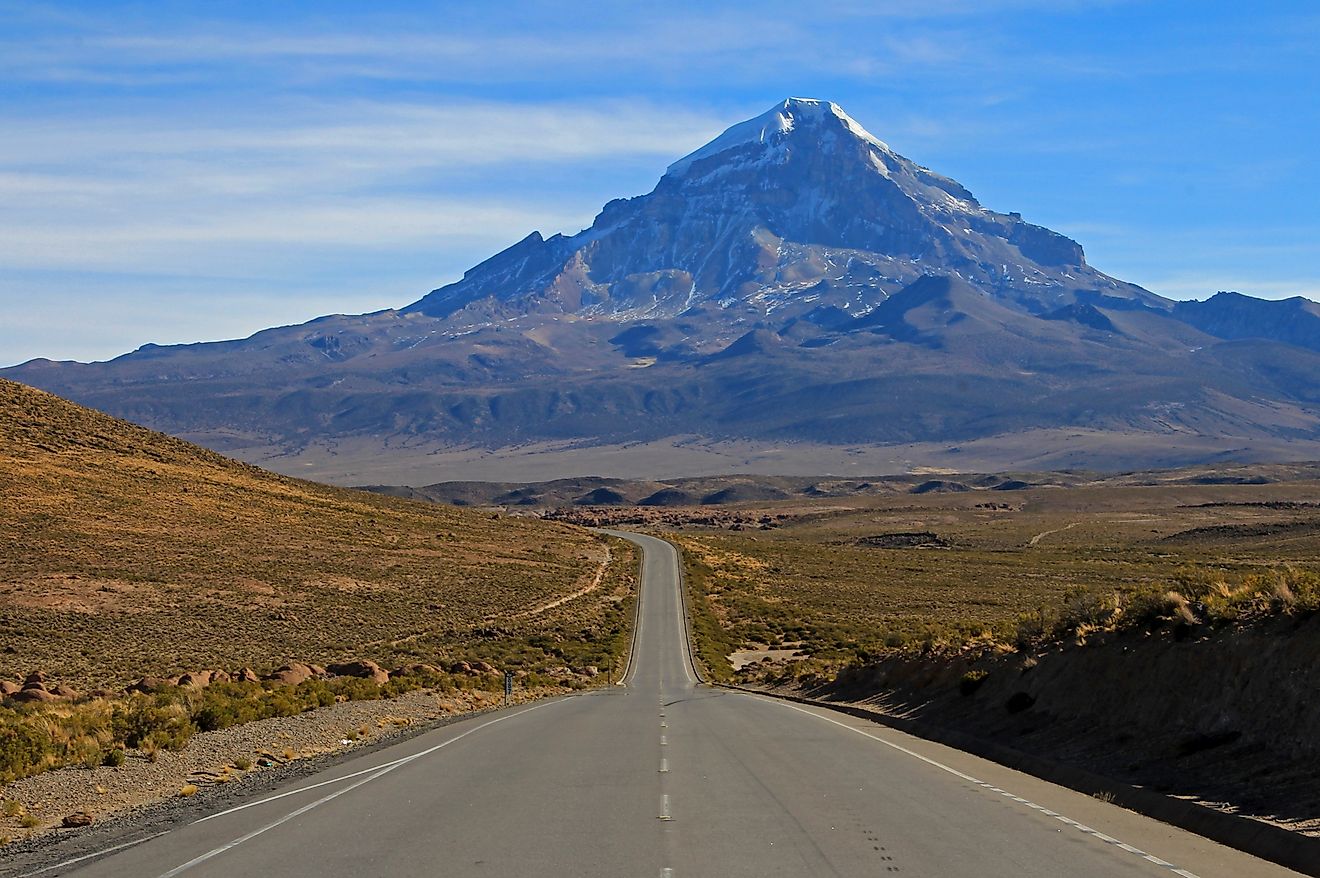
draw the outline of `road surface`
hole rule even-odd
[[[382,876],[703,876],[707,878],[901,875],[955,878],[959,876],[1184,876],[1248,878],[1296,874],[1195,836],[954,750],[837,713],[698,685],[688,653],[675,553],[667,542],[631,535],[645,550],[640,625],[625,686],[480,715],[342,764],[242,806],[105,855],[41,873],[148,878],[243,876],[358,878]]]

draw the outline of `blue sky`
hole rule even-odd
[[[1320,8],[1311,2],[1236,4],[1102,0],[906,0],[802,3],[348,3],[46,3],[0,2],[0,365],[35,357],[103,359],[141,345],[232,337],[333,312],[358,312],[405,305],[530,231],[577,232],[609,198],[648,192],[670,161],[789,95],[832,99],[900,153],[964,183],[987,205],[1075,236],[1097,268],[1175,298],[1201,298],[1223,288],[1274,298],[1298,294],[1320,299]]]

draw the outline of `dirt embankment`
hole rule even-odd
[[[1083,646],[1070,645],[1032,654],[967,653],[956,657],[896,657],[842,673],[837,681],[802,693],[818,698],[859,703],[968,734],[1131,783],[1320,836],[1320,674],[1320,615],[1302,619],[1282,618],[1241,628],[1207,633],[1191,629],[1125,633]]]

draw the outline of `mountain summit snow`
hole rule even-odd
[[[802,128],[823,127],[824,136],[817,135],[822,147],[828,149],[829,141],[834,138],[840,125],[854,138],[867,142],[885,152],[891,151],[887,145],[872,135],[834,103],[815,99],[789,98],[759,116],[733,126],[713,141],[669,166],[666,175],[680,176],[697,161],[735,149],[753,147],[763,156],[767,152],[783,155],[791,133]]]
[[[1227,294],[1205,303],[1174,303],[1089,267],[1079,244],[1056,232],[981,205],[967,188],[900,155],[830,102],[792,97],[671,164],[649,194],[608,202],[590,227],[574,235],[531,235],[404,309],[357,316],[332,316],[230,342],[141,349],[105,364],[28,363],[4,374],[105,410],[289,472],[348,482],[433,482],[473,475],[436,463],[455,449],[526,448],[532,478],[591,471],[632,476],[739,468],[847,471],[862,453],[873,470],[928,464],[959,468],[1158,466],[1220,458],[1320,458],[1320,314],[1310,302],[1273,303]],[[545,442],[578,449],[572,469],[557,470]],[[604,444],[617,446],[608,459],[580,450]],[[481,461],[486,452],[464,451],[458,460]]]

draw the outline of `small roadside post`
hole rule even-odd
[[[513,689],[514,672],[508,669],[504,673],[504,705],[508,706]]]

